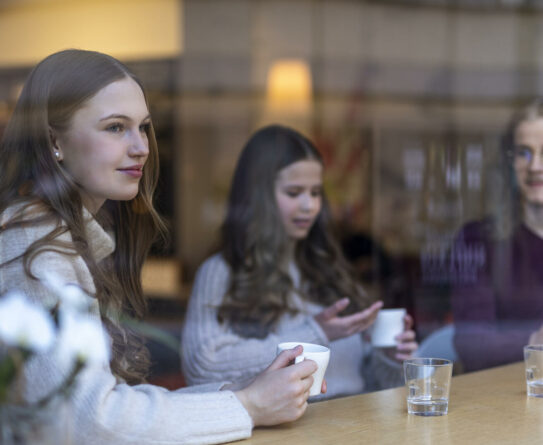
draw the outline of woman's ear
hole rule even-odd
[[[56,133],[50,126],[49,128],[49,136],[52,147],[53,145],[53,150],[55,158],[58,162],[59,162],[63,160],[63,155],[62,151],[58,142],[58,137],[57,139]]]

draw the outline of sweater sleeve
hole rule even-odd
[[[225,324],[218,323],[217,312],[229,285],[230,273],[227,265],[221,257],[217,255],[207,260],[198,271],[188,307],[182,338],[182,369],[188,384],[194,384],[226,380],[237,382],[252,378],[267,367],[275,358],[277,345],[282,342],[289,341],[309,342],[329,345],[329,340],[311,314],[301,312],[292,316],[284,314],[276,330],[263,338],[247,338],[237,335]]]
[[[84,368],[78,376],[76,385],[68,398],[74,423],[73,442],[83,445],[107,444],[111,445],[200,444],[221,443],[250,437],[252,428],[252,419],[232,391],[219,391],[220,385],[210,385],[189,390],[171,391],[151,385],[130,386],[118,381],[112,373],[108,362]],[[35,355],[25,366],[21,379],[22,397],[29,402],[37,401],[64,382],[70,371],[70,365],[56,358],[55,353]],[[76,283],[87,289],[91,287],[92,280],[84,262],[80,257],[64,254],[58,250],[39,253],[32,262],[32,272],[38,277],[46,270],[54,270],[65,282]],[[0,268],[0,294],[12,289],[18,289],[36,301],[55,301],[56,297],[37,281],[27,277],[20,259]],[[0,263],[17,256],[33,241],[43,235],[30,228],[23,229],[19,228],[0,233]],[[97,301],[90,317],[101,323]]]
[[[404,383],[403,369],[402,364],[386,356],[384,352],[378,349],[372,348],[369,356],[367,366],[363,373],[367,383],[366,391],[373,391],[402,386]]]
[[[99,368],[88,368],[79,375],[77,387],[70,400],[71,411],[74,419],[74,443],[89,445],[100,445],[106,443],[112,445],[132,444],[137,445],[176,444],[211,444],[228,442],[250,437],[252,428],[252,419],[232,391],[218,391],[220,385],[207,385],[174,391],[146,384],[131,386],[117,381],[106,366]],[[56,368],[56,364],[46,357],[37,357],[25,371],[26,382],[30,380],[45,382],[52,375],[65,372]]]
[[[364,381],[364,392],[372,392],[404,385],[403,367],[401,363],[387,356],[382,348],[374,348],[366,337],[364,333],[360,334],[362,355],[362,359],[360,362],[360,371]]]

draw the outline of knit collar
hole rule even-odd
[[[86,226],[86,233],[90,249],[96,261],[99,262],[106,257],[113,253],[115,249],[115,242],[112,234],[108,233],[104,229],[87,209],[83,207],[83,216]]]

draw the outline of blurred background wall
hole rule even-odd
[[[361,262],[368,286],[392,305],[406,305],[416,317],[422,337],[450,319],[446,288],[458,277],[447,256],[449,243],[463,222],[481,217],[497,204],[495,159],[500,135],[513,109],[543,91],[543,6],[536,0],[102,0],[0,0],[0,132],[10,113],[22,82],[34,63],[54,51],[73,46],[107,52],[128,63],[147,85],[160,148],[162,175],[157,204],[172,226],[172,244],[165,250],[156,249],[143,274],[149,295],[185,301],[195,269],[213,249],[225,208],[225,199],[237,156],[251,133],[260,126],[275,121],[297,128],[315,141],[327,161],[326,182],[339,234],[347,246],[361,239],[372,248],[363,252],[369,259]]]

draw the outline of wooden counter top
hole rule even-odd
[[[421,417],[407,414],[406,401],[406,391],[404,387],[311,404],[302,418],[293,423],[275,427],[254,429],[252,438],[240,443],[244,445],[260,444],[295,445],[314,444],[358,444],[362,443],[374,445],[389,444],[437,444],[441,445],[454,444],[534,444],[543,443],[543,399],[528,398],[526,394],[524,363],[518,363],[453,377],[451,389],[448,415],[437,417]]]

